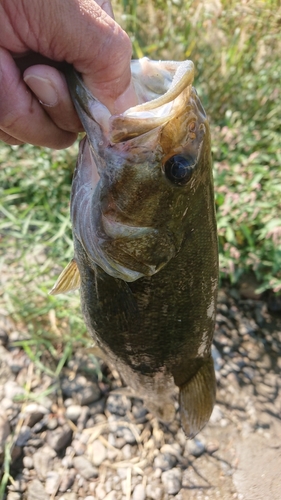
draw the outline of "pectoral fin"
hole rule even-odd
[[[188,438],[193,438],[204,426],[208,421],[211,415],[215,403],[216,389],[216,381],[214,367],[212,358],[208,358],[193,377],[186,383],[180,387],[180,394],[179,398],[180,406],[181,424]]]
[[[70,291],[74,291],[80,287],[80,276],[76,261],[72,259],[60,275],[52,289],[49,293],[51,295],[56,295],[62,293],[66,293]]]

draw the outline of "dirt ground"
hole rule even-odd
[[[281,312],[269,313],[267,301],[243,298],[237,290],[222,289],[220,293],[213,353],[218,384],[216,405],[208,425],[193,441],[187,441],[180,426],[178,417],[170,426],[164,426],[148,413],[140,400],[118,395],[111,391],[120,385],[117,375],[110,375],[106,366],[101,366],[109,382],[92,381],[89,377],[90,358],[80,352],[65,366],[59,381],[59,387],[40,400],[20,402],[14,398],[28,383],[37,396],[58,382],[44,376],[40,378],[24,352],[12,345],[17,335],[8,318],[2,317],[0,360],[0,439],[3,453],[5,442],[10,444],[11,455],[10,472],[11,477],[6,490],[7,500],[49,500],[57,498],[64,500],[120,500],[170,499],[187,500],[203,499],[242,500],[281,500],[281,357]]]

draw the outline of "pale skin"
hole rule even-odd
[[[0,0],[0,141],[13,145],[26,143],[58,149],[67,147],[73,143],[82,127],[71,101],[65,78],[61,70],[63,62],[70,63],[79,72],[90,91],[114,113],[120,113],[136,103],[136,98],[131,82],[130,68],[131,50],[131,43],[127,35],[114,20],[109,0]]]

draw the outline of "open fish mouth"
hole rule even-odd
[[[138,60],[131,61],[131,70],[132,78],[139,104],[118,115],[111,115],[107,107],[93,97],[77,73],[73,72],[68,76],[68,82],[75,106],[91,145],[97,142],[96,129],[92,129],[93,121],[99,124],[105,137],[113,144],[136,137],[164,124],[176,116],[186,105],[189,97],[194,76],[194,64],[188,60],[180,62],[168,61],[153,61],[145,57]]]

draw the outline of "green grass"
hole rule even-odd
[[[124,0],[115,5],[116,18],[131,35],[135,57],[146,55],[152,58],[171,59],[192,59],[196,66],[196,87],[209,115],[212,131],[216,204],[217,208],[221,275],[235,284],[243,272],[254,271],[262,291],[269,288],[281,291],[281,119],[281,72],[280,65],[281,41],[281,7],[279,1],[193,1],[183,0],[165,1]],[[41,370],[48,358],[48,368],[55,374],[59,362],[68,358],[76,347],[87,344],[89,340],[80,314],[78,293],[56,297],[47,295],[58,274],[73,255],[69,214],[69,201],[72,175],[77,154],[77,144],[66,151],[52,151],[27,145],[16,147],[0,144],[0,268],[2,287],[0,294],[0,307],[13,316],[26,334],[21,344]]]

